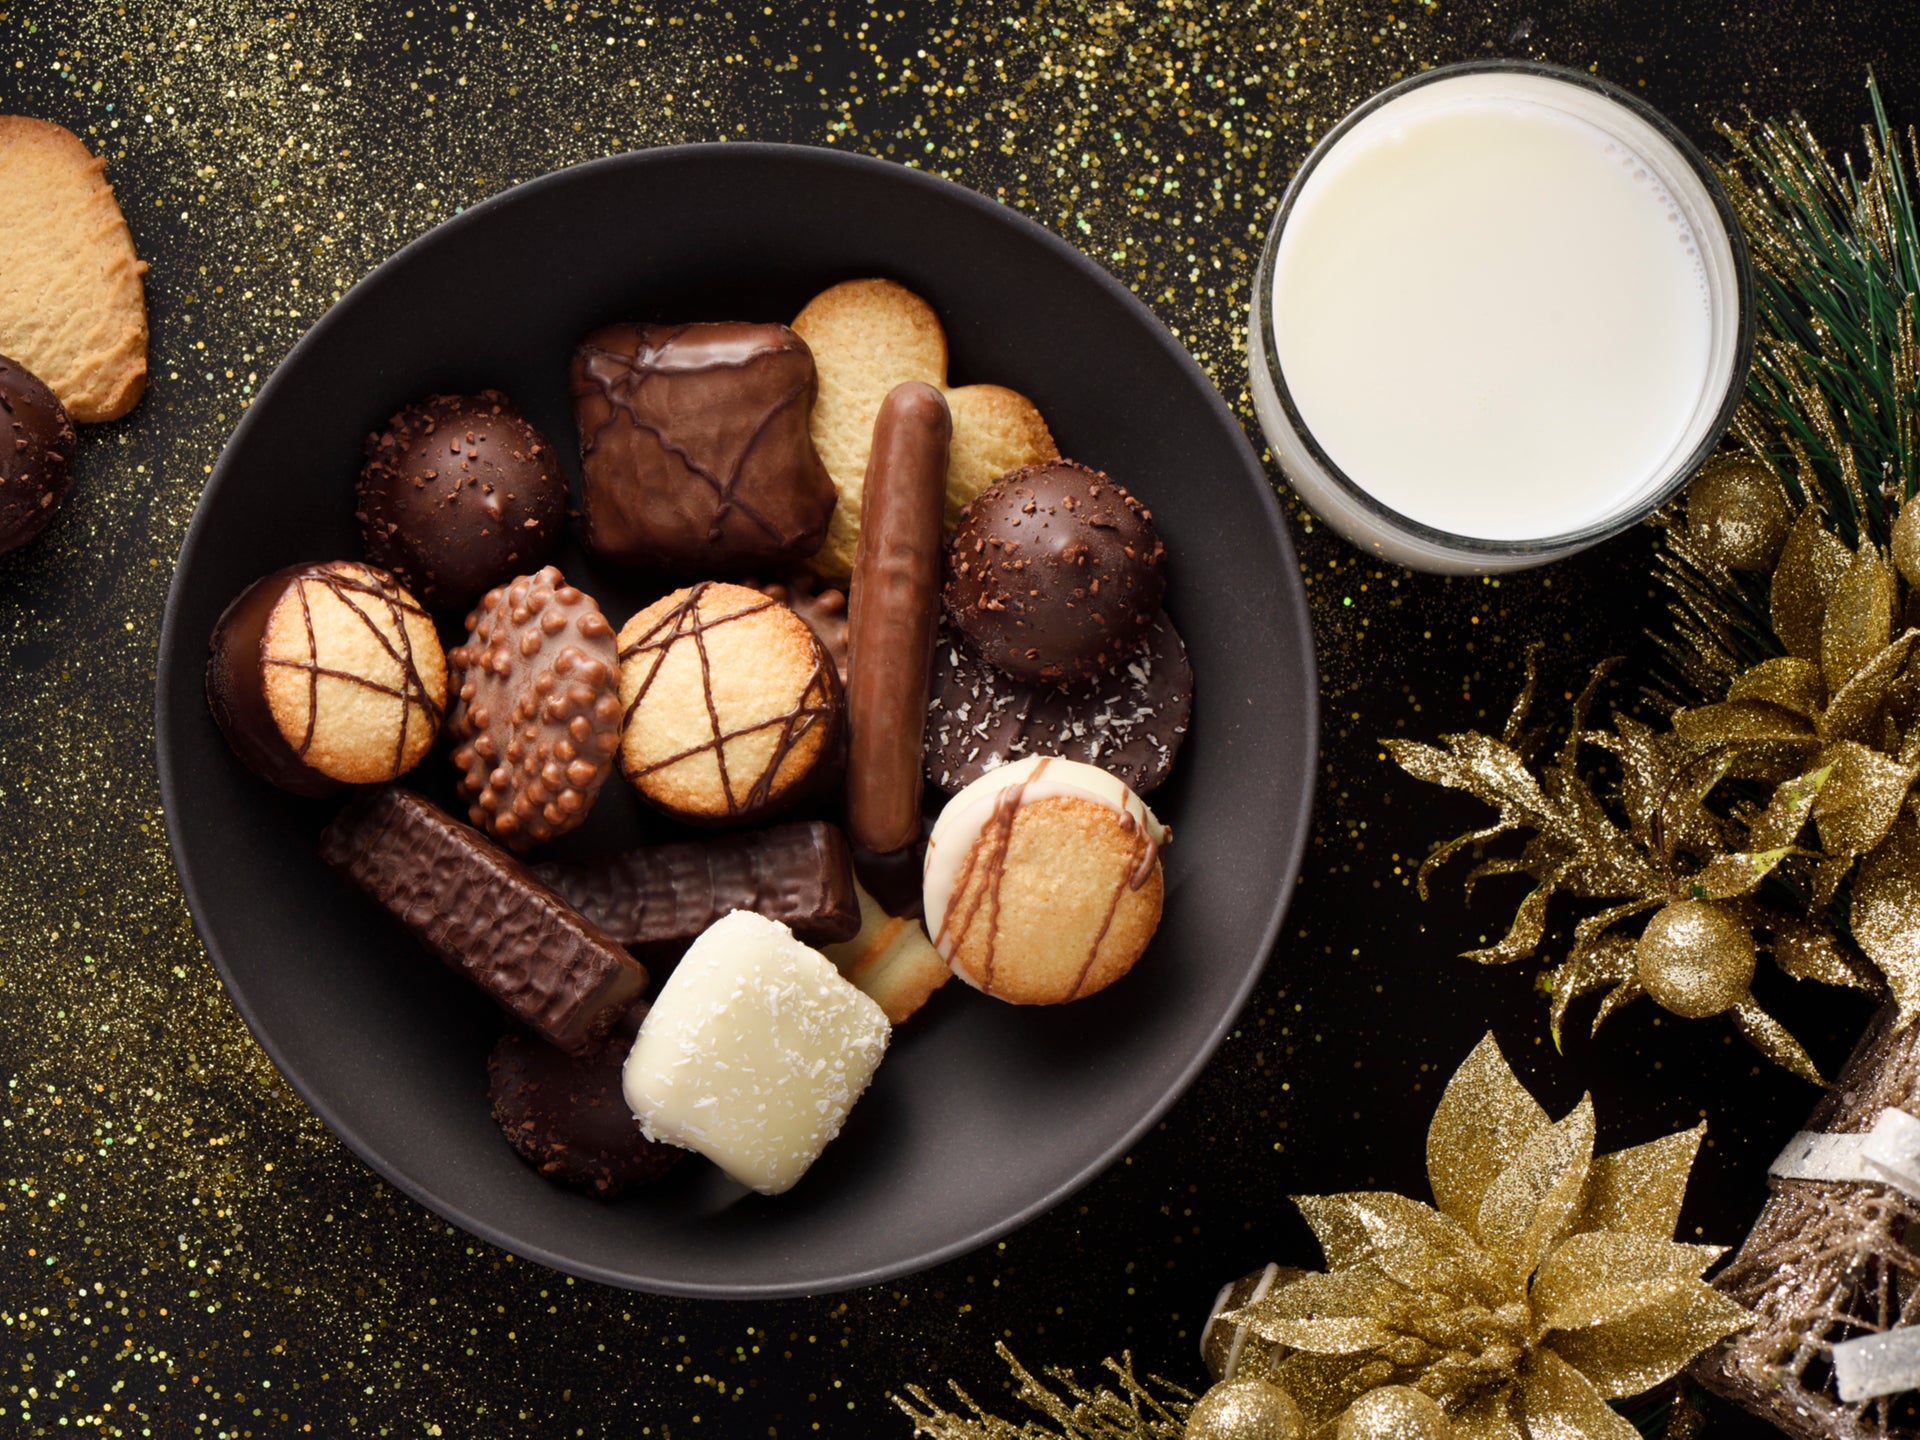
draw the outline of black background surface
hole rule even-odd
[[[569,1282],[455,1233],[376,1181],[310,1118],[247,1038],[192,934],[160,839],[149,724],[153,652],[167,576],[196,493],[251,389],[330,298],[405,240],[463,204],[563,163],[642,144],[727,137],[831,143],[921,163],[1030,211],[1139,289],[1247,417],[1240,328],[1252,255],[1287,174],[1328,122],[1398,72],[1493,52],[1581,65],[1638,90],[1713,152],[1712,121],[1800,110],[1831,147],[1855,143],[1872,66],[1897,120],[1920,119],[1919,16],[1897,7],[1669,5],[955,7],[587,10],[532,6],[37,6],[0,12],[0,107],[61,120],[103,150],[150,275],[154,385],[129,419],[86,433],[76,496],[41,543],[0,563],[0,1119],[0,1433],[249,1434],[899,1434],[886,1392],[951,1376],[1005,1410],[994,1343],[1084,1372],[1126,1347],[1143,1369],[1198,1386],[1197,1331],[1216,1286],[1268,1260],[1317,1260],[1288,1194],[1385,1186],[1423,1196],[1422,1138],[1439,1086],[1488,1027],[1556,1115],[1591,1089],[1607,1149],[1709,1120],[1680,1238],[1736,1244],[1765,1194],[1765,1165],[1812,1105],[1815,1092],[1761,1061],[1720,1021],[1662,1023],[1641,1004],[1554,1055],[1530,969],[1484,970],[1451,956],[1503,928],[1517,894],[1490,888],[1469,910],[1449,875],[1423,905],[1408,884],[1411,861],[1482,812],[1403,778],[1380,758],[1376,737],[1499,725],[1529,642],[1546,642],[1546,712],[1605,654],[1648,657],[1641,630],[1661,619],[1645,530],[1545,572],[1488,584],[1374,569],[1288,502],[1316,616],[1325,745],[1314,840],[1282,944],[1232,1040],[1161,1128],[1079,1196],[1001,1244],[896,1285],[816,1300],[738,1306],[661,1300]],[[1832,1071],[1866,1018],[1865,1003],[1763,975],[1758,992]],[[1718,1409],[1712,1434],[1760,1429]]]

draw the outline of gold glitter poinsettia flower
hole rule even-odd
[[[1489,1034],[1450,1081],[1429,1129],[1427,1160],[1437,1208],[1392,1193],[1366,1192],[1295,1199],[1326,1252],[1329,1269],[1294,1281],[1227,1316],[1278,1347],[1266,1377],[1292,1394],[1310,1426],[1329,1425],[1369,1390],[1408,1385],[1442,1405],[1462,1440],[1637,1440],[1638,1432],[1606,1402],[1643,1392],[1677,1373],[1704,1349],[1749,1324],[1750,1314],[1699,1278],[1724,1247],[1678,1244],[1672,1237],[1703,1127],[1608,1155],[1595,1156],[1591,1099],[1556,1123],[1518,1082]]]

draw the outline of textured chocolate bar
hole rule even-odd
[[[707,840],[644,847],[600,860],[572,864],[548,863],[535,867],[534,873],[616,941],[631,946],[691,941],[732,910],[746,910],[787,925],[804,942],[821,945],[851,939],[861,926],[848,841],[835,825],[812,821],[721,835]]]
[[[393,785],[360,794],[322,833],[321,859],[397,917],[431,952],[486,991],[501,1007],[558,1047],[579,1055],[621,1018],[648,986],[647,971],[616,943],[499,846],[414,793]]]

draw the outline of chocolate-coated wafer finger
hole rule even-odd
[[[554,1045],[579,1055],[618,1021],[648,986],[647,970],[502,848],[409,790],[389,785],[362,793],[322,832],[321,859],[388,910],[448,966],[475,982],[506,1010]]]
[[[803,941],[816,945],[848,940],[859,930],[861,919],[849,849],[843,833],[829,822],[807,822],[719,835],[709,839],[644,847],[588,862],[541,864],[533,872],[614,939],[627,947],[692,941],[731,910],[747,910],[787,925]]]
[[[846,802],[848,831],[857,845],[884,853],[911,845],[919,833],[924,722],[939,601],[943,508],[951,418],[943,395],[931,385],[911,381],[888,392],[876,419],[863,496],[860,536],[850,593],[847,699],[849,730]]]

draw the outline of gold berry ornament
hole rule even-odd
[[[1443,1409],[1429,1396],[1411,1386],[1390,1385],[1377,1388],[1361,1396],[1340,1417],[1335,1429],[1335,1440],[1452,1440],[1454,1427]]]
[[[1686,535],[1693,548],[1704,558],[1727,569],[1770,572],[1783,550],[1793,519],[1793,511],[1780,484],[1762,463],[1747,456],[1732,456],[1709,463],[1688,487],[1686,510]]]
[[[1185,1425],[1184,1440],[1304,1440],[1305,1422],[1298,1406],[1287,1391],[1255,1376],[1244,1376],[1216,1384],[1195,1404]]]
[[[1748,927],[1725,907],[1701,899],[1670,903],[1653,916],[1635,946],[1635,971],[1640,984],[1655,1001],[1673,1013],[1686,1018],[1703,1018],[1721,1013],[1745,999],[1756,969],[1755,945]]]

